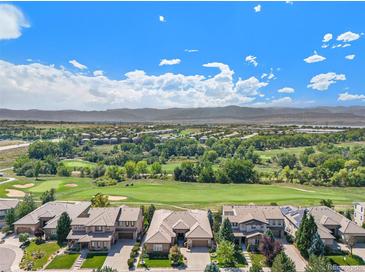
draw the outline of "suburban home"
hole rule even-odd
[[[357,243],[361,243],[365,242],[365,229],[359,226],[354,222],[348,219],[344,216],[332,209],[328,207],[324,206],[319,206],[315,207],[309,208],[304,208],[298,209],[294,207],[283,207],[282,211],[286,219],[286,231],[293,236],[295,236],[295,234],[300,225],[305,210],[307,210],[307,213],[313,216],[318,228],[318,233],[320,237],[326,246],[330,247],[334,247],[336,243],[336,239],[340,239],[346,241],[351,237],[353,237]]]
[[[354,213],[354,220],[357,225],[362,226],[363,226],[365,219],[365,202],[355,202],[353,203]]]
[[[246,206],[223,206],[222,219],[227,218],[231,223],[236,242],[239,244],[252,245],[257,245],[263,234],[270,229],[276,238],[282,238],[284,234],[284,217],[279,206],[260,206],[248,205]]]
[[[71,219],[75,218],[83,212],[90,208],[91,204],[90,202],[78,202],[74,203],[68,202],[61,202],[53,201],[45,204],[39,207],[14,223],[14,229],[17,234],[26,232],[32,234],[39,228],[43,230],[47,239],[51,238],[56,236],[56,229],[58,220],[63,212],[67,212]]]
[[[145,248],[148,253],[157,252],[168,253],[171,246],[175,244],[181,245],[185,245],[189,248],[196,247],[211,247],[212,245],[213,236],[210,225],[207,211],[200,210],[174,211],[161,209],[155,211],[149,228],[146,235],[144,245],[145,243]]]
[[[20,200],[14,199],[0,199],[0,228],[2,228],[5,224],[5,217],[7,213],[11,208],[15,208],[18,205],[19,201]]]
[[[114,243],[119,239],[137,239],[140,235],[143,229],[143,213],[141,208],[133,208],[125,206],[118,207],[98,208],[91,208],[81,213],[78,217],[73,219],[71,225],[72,228],[67,238],[69,246],[77,246],[81,248],[87,248],[90,250],[109,250]]]

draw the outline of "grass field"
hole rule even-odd
[[[25,249],[25,254],[24,252],[23,260],[28,261],[32,261],[34,264],[34,268],[33,270],[41,269],[47,262],[50,256],[60,249],[60,246],[55,242],[50,242],[37,245],[35,242],[31,242],[29,246]],[[33,258],[35,257],[31,255],[35,253],[39,253],[39,258]]]
[[[339,265],[342,266],[348,266],[363,265],[365,264],[363,260],[358,256],[354,255],[352,256],[348,255],[344,256],[340,255],[334,255],[332,256],[327,256],[333,264]]]
[[[61,254],[63,255],[58,255],[47,265],[46,269],[70,269],[73,265],[76,260],[79,256],[81,254]]]
[[[0,169],[5,168],[11,167],[13,164],[13,163],[17,157],[23,154],[26,154],[28,148],[24,147],[20,148],[2,151],[0,153]]]
[[[160,207],[213,208],[217,208],[224,204],[247,204],[251,203],[260,204],[268,204],[275,202],[281,205],[287,204],[300,205],[318,205],[320,200],[325,199],[332,199],[336,206],[350,206],[353,201],[364,201],[365,193],[365,188],[345,188],[304,186],[293,184],[277,184],[269,185],[247,184],[217,184],[189,183],[177,182],[169,180],[137,180],[133,181],[134,185],[126,187],[125,182],[109,187],[96,187],[90,178],[56,177],[45,177],[37,181],[25,179],[26,181],[22,179],[21,183],[31,182],[35,184],[33,187],[20,190],[33,193],[37,199],[43,192],[52,188],[56,188],[56,198],[59,200],[90,200],[92,196],[99,192],[109,195],[117,196],[118,195],[127,197],[127,199],[120,202],[130,204],[148,204],[153,203]],[[13,182],[0,185],[0,197],[7,197],[5,189],[11,189],[13,184],[19,184],[18,180]],[[66,184],[77,184],[77,187],[70,187]]]
[[[81,267],[81,268],[92,269],[96,269],[103,266],[107,256],[107,253],[89,253],[86,258]]]
[[[144,258],[144,265],[140,265],[139,263],[138,267],[156,268],[170,268],[171,266],[171,262],[168,258],[164,259],[154,259]]]
[[[64,163],[65,167],[73,169],[74,168],[86,168],[84,167],[93,168],[95,165],[96,167],[96,164],[91,162],[80,160],[74,159],[76,160],[63,160],[62,162]]]

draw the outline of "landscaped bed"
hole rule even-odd
[[[70,269],[73,265],[76,260],[79,256],[80,255],[76,253],[74,254],[64,254],[56,256],[47,266],[46,269]]]
[[[96,269],[103,266],[107,256],[107,253],[89,253],[86,258],[81,267],[81,268],[92,269]]]
[[[361,265],[365,265],[365,264],[361,257],[354,255],[332,255],[326,257],[329,258],[332,264],[333,264],[341,266],[350,266]]]
[[[24,253],[21,264],[22,268],[27,269],[31,268],[31,270],[35,270],[42,269],[49,259],[52,254],[53,254],[60,249],[60,247],[57,242],[51,242],[39,244],[39,245],[32,241],[29,246],[25,248]]]
[[[265,265],[265,256],[259,253],[250,253],[250,257],[251,257],[252,264],[259,265],[261,265],[263,268]]]

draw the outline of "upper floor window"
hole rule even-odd
[[[101,226],[96,226],[95,229],[95,231],[103,231],[103,227]]]

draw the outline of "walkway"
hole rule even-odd
[[[298,272],[304,272],[307,264],[306,260],[302,257],[299,251],[293,244],[283,243],[283,246],[285,254],[291,259],[292,259],[295,264],[296,270]]]
[[[78,258],[74,264],[72,268],[72,271],[75,271],[80,270],[81,266],[86,258],[87,257],[88,251],[87,249],[82,249],[81,252],[80,256]]]
[[[242,252],[245,259],[249,268],[252,266],[251,256],[250,255],[248,251],[247,253],[247,248],[245,244],[242,244]]]

